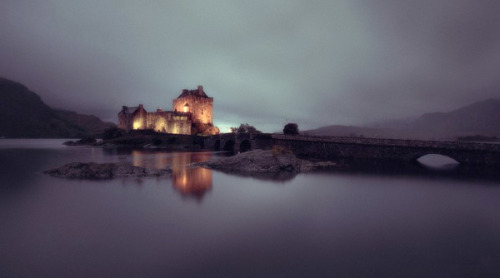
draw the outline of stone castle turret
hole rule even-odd
[[[192,119],[194,123],[197,120],[204,124],[213,124],[212,116],[213,108],[213,97],[208,97],[204,91],[202,86],[198,86],[197,90],[190,90],[184,89],[179,97],[173,100],[173,105],[174,111],[184,112],[188,112],[192,114]]]

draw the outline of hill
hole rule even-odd
[[[4,136],[10,138],[76,138],[88,136],[93,136],[101,133],[107,128],[115,125],[111,123],[105,123],[95,116],[89,115],[83,115],[68,111],[55,110],[46,105],[39,96],[21,84],[4,78],[0,78],[0,136]]]
[[[328,126],[322,127],[316,129],[304,131],[303,134],[318,136],[330,136],[351,137],[376,137],[383,136],[390,131],[383,128],[360,127],[356,126],[332,125]]]
[[[409,125],[417,132],[429,135],[435,132],[444,136],[468,136],[472,135],[495,136],[500,136],[500,127],[498,124],[500,120],[500,99],[488,99],[468,105],[447,113],[433,113],[425,114]]]
[[[408,119],[394,120],[376,123],[366,127],[345,126],[335,125],[327,126],[303,132],[311,135],[326,136],[359,136],[381,138],[405,138],[428,139],[455,139],[460,136],[473,136],[477,135],[495,137],[500,137],[500,127],[498,124],[500,121],[500,99],[487,99],[457,109],[446,113],[440,112],[424,114],[416,119]]]

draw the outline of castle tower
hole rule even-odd
[[[180,112],[190,112],[192,115],[192,120],[193,122],[197,120],[204,124],[213,124],[212,114],[213,108],[213,97],[208,97],[204,91],[202,86],[198,86],[198,88],[194,90],[183,89],[179,97],[173,100],[173,110]]]

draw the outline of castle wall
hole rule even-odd
[[[189,110],[192,114],[192,120],[194,121],[198,119],[205,124],[213,124],[213,118],[212,120],[213,110],[213,98],[200,97],[194,95],[190,95],[185,97],[179,98],[173,100],[173,105],[174,111],[182,112],[186,103],[189,105]]]
[[[132,127],[133,118],[131,114],[124,113],[120,113],[118,117],[119,121],[118,127],[127,131],[129,131],[133,128]]]
[[[159,109],[155,112],[147,112],[141,104],[137,107],[129,107],[123,106],[122,111],[118,114],[119,122],[119,127],[126,130],[138,130],[151,129],[159,132],[177,134],[187,134],[191,136],[192,132],[204,134],[215,134],[219,133],[219,129],[213,126],[213,98],[207,96],[204,92],[202,86],[198,86],[198,90],[190,90],[184,89],[182,93],[178,98],[173,100],[173,111],[163,111]]]
[[[134,130],[140,130],[151,129],[159,132],[175,134],[182,134],[191,135],[192,127],[191,115],[188,113],[181,113],[169,111],[148,112],[142,108],[132,114],[128,113],[119,113],[119,127],[127,131]]]
[[[133,117],[132,124],[132,129],[136,130],[141,129],[147,129],[147,116],[148,112],[144,109],[142,105],[139,105],[139,107],[133,114],[132,119]]]
[[[147,113],[147,129],[152,129],[158,132],[161,132],[175,134],[191,134],[191,128],[192,122],[189,114],[179,113],[169,111],[167,112],[155,112]]]

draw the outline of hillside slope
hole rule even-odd
[[[100,133],[105,129],[115,124],[103,122],[95,116],[85,115],[81,115],[74,112],[55,110],[46,105],[39,96],[21,84],[4,78],[0,78],[0,136],[11,138],[73,138],[96,135]]]
[[[423,115],[409,126],[417,132],[421,132],[427,134],[437,133],[450,136],[476,135],[495,136],[500,136],[500,99],[488,99],[468,105],[447,113],[431,113]]]
[[[459,136],[471,136],[476,135],[500,137],[500,99],[487,99],[457,109],[449,112],[443,113],[442,112],[425,114],[414,120],[399,120],[396,125],[389,121],[385,123],[379,123],[370,127],[361,127],[333,125],[303,132],[311,135],[326,136],[360,136],[380,138],[406,138],[429,139],[454,139]]]

